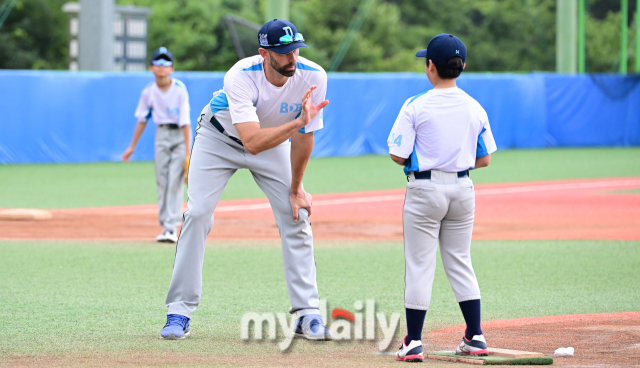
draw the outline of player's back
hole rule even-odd
[[[416,134],[415,143],[416,148],[421,154],[420,156],[430,158],[427,166],[431,169],[439,169],[447,171],[462,171],[474,166],[478,137],[483,132],[483,127],[488,120],[486,113],[479,103],[461,89],[455,87],[443,89],[433,89],[422,95],[416,96],[407,106],[409,113],[413,116]]]

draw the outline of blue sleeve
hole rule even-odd
[[[476,157],[483,157],[489,155],[486,145],[482,136],[482,135],[486,130],[484,127],[478,138],[476,153]]]

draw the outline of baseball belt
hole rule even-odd
[[[418,172],[414,172],[414,178],[417,180],[421,179],[424,180],[430,180],[431,178],[431,170],[427,170],[427,171]],[[457,177],[460,178],[468,177],[469,175],[469,170],[465,170],[463,171],[457,172]]]
[[[243,144],[240,140],[240,139],[234,137],[228,134],[228,133],[217,120],[214,115],[212,116],[210,121],[211,123],[216,129],[229,138],[240,145],[243,146]]]

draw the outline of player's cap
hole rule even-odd
[[[155,65],[168,66],[172,66],[173,64],[173,56],[171,52],[165,47],[161,47],[152,52],[152,64]]]
[[[298,33],[296,27],[290,22],[283,20],[275,19],[263,25],[259,31],[259,43],[261,48],[271,50],[279,54],[287,54],[299,48],[308,46],[303,43],[304,39],[301,33]]]
[[[458,56],[462,58],[463,63],[466,61],[467,51],[465,46],[459,38],[450,34],[440,34],[432,38],[427,47],[427,49],[421,50],[416,53],[416,57],[425,57],[433,61],[436,65],[452,69],[461,70],[464,68],[452,68],[448,66],[448,61],[451,57]]]

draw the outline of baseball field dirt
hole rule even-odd
[[[286,311],[289,305],[278,242],[218,241],[209,243],[204,267],[204,298],[192,325],[192,336],[184,341],[162,341],[158,336],[166,311],[163,302],[170,278],[175,246],[150,242],[98,241],[0,241],[0,278],[4,282],[0,325],[5,333],[0,343],[0,366],[106,367],[117,366],[327,366],[399,366],[391,355],[377,353],[377,342],[334,342],[321,345],[299,340],[289,354],[281,354],[275,342],[241,341],[238,329],[240,319],[246,311],[271,312]],[[485,240],[474,243],[474,265],[483,289],[484,326],[490,346],[540,352],[549,355],[559,347],[575,347],[574,358],[555,358],[556,365],[589,366],[618,366],[616,354],[637,349],[639,321],[637,314],[629,317],[609,315],[603,323],[597,315],[581,317],[585,320],[578,330],[564,329],[561,317],[539,320],[518,318],[637,310],[637,270],[640,266],[640,242],[609,240]],[[318,242],[316,253],[321,291],[333,305],[353,312],[354,301],[375,297],[380,313],[402,312],[403,258],[401,241],[381,242],[366,241],[336,242]],[[425,341],[438,343],[427,351],[452,350],[460,343],[463,320],[443,270],[439,266],[434,285],[434,295],[425,325]],[[606,352],[583,364],[572,364],[592,352]],[[428,362],[429,367],[464,367],[458,363]],[[389,348],[392,355],[405,331],[402,321],[398,336]],[[251,259],[260,260],[238,272],[238,266]],[[446,335],[429,337],[429,331],[438,331]],[[556,341],[540,347],[540,341]]]
[[[482,326],[483,332],[490,346],[509,349],[542,352],[546,355],[551,355],[558,347],[573,347],[575,351],[574,356],[555,356],[553,365],[568,366],[637,366],[640,360],[640,312],[615,313],[589,314],[529,318],[483,322]],[[450,348],[452,340],[459,339],[464,325],[443,328],[433,331],[426,338],[432,346],[424,348],[426,350],[438,351],[446,347]]]
[[[473,239],[587,239],[640,240],[640,178],[594,179],[476,185],[476,220]],[[541,352],[549,357],[559,347],[575,347],[575,355],[571,357],[554,357],[554,366],[637,366],[640,361],[640,312],[597,314],[527,318],[483,322],[483,329],[490,347]],[[158,349],[142,349],[104,350],[97,354],[78,352],[52,353],[48,352],[0,355],[0,366],[155,366],[159,365],[218,366],[275,366],[306,365],[313,361],[313,366],[387,366],[400,364],[390,356],[374,354],[375,345],[337,343],[323,350],[302,341],[292,354],[256,354],[238,359],[230,355],[219,356],[202,351],[165,351],[166,347]],[[0,240],[116,240],[118,245],[134,240],[155,249],[154,238],[161,231],[157,221],[157,206],[137,206],[104,207],[50,210],[53,219],[37,221],[0,221]],[[315,237],[317,241],[378,240],[401,241],[404,189],[315,195],[311,218]],[[264,199],[222,201],[216,211],[216,222],[208,239],[219,245],[228,240],[277,241],[278,234],[268,202]],[[464,326],[453,326],[432,331],[426,338],[425,351],[452,350],[459,343]],[[429,362],[429,366],[444,367],[467,366],[459,363]],[[151,298],[150,305],[162,304],[165,284],[157,297]],[[227,340],[233,350],[243,349],[243,343]],[[253,352],[267,350],[264,344],[255,344],[249,349]],[[60,310],[80,311],[69,305]],[[207,338],[196,334],[195,343]],[[7,321],[18,314],[6,314]]]
[[[541,351],[548,357],[553,357],[553,366],[582,367],[636,366],[640,360],[640,312],[622,312],[618,313],[586,314],[490,321],[483,323],[483,331],[490,346],[519,350]],[[229,356],[214,356],[192,352],[153,352],[130,350],[120,353],[106,353],[87,356],[77,354],[21,356],[8,356],[0,360],[0,366],[23,367],[43,366],[52,367],[80,366],[85,367],[136,366],[235,366],[252,367],[309,366],[338,367],[343,366],[396,366],[403,363],[396,362],[390,354],[370,354],[376,347],[355,343],[350,350],[345,346],[338,351],[327,352],[322,349],[315,350],[308,341],[290,354],[274,354],[245,356],[241,359]],[[425,353],[452,349],[458,344],[464,325],[443,328],[431,332],[425,339]],[[446,367],[463,367],[472,365],[462,362],[444,362],[428,360],[427,366]],[[574,356],[551,356],[556,348],[574,346]]]
[[[474,239],[593,239],[640,240],[640,195],[633,191],[640,188],[640,178],[621,178],[476,185],[476,219],[474,227]],[[35,223],[28,221],[0,221],[0,240],[146,240],[153,241],[161,229],[157,222],[157,205],[144,205],[51,210],[54,219]],[[315,240],[402,240],[402,209],[405,190],[378,191],[315,195],[311,219]],[[215,213],[215,223],[208,240],[278,240],[279,236],[268,201],[264,199],[221,201]]]

